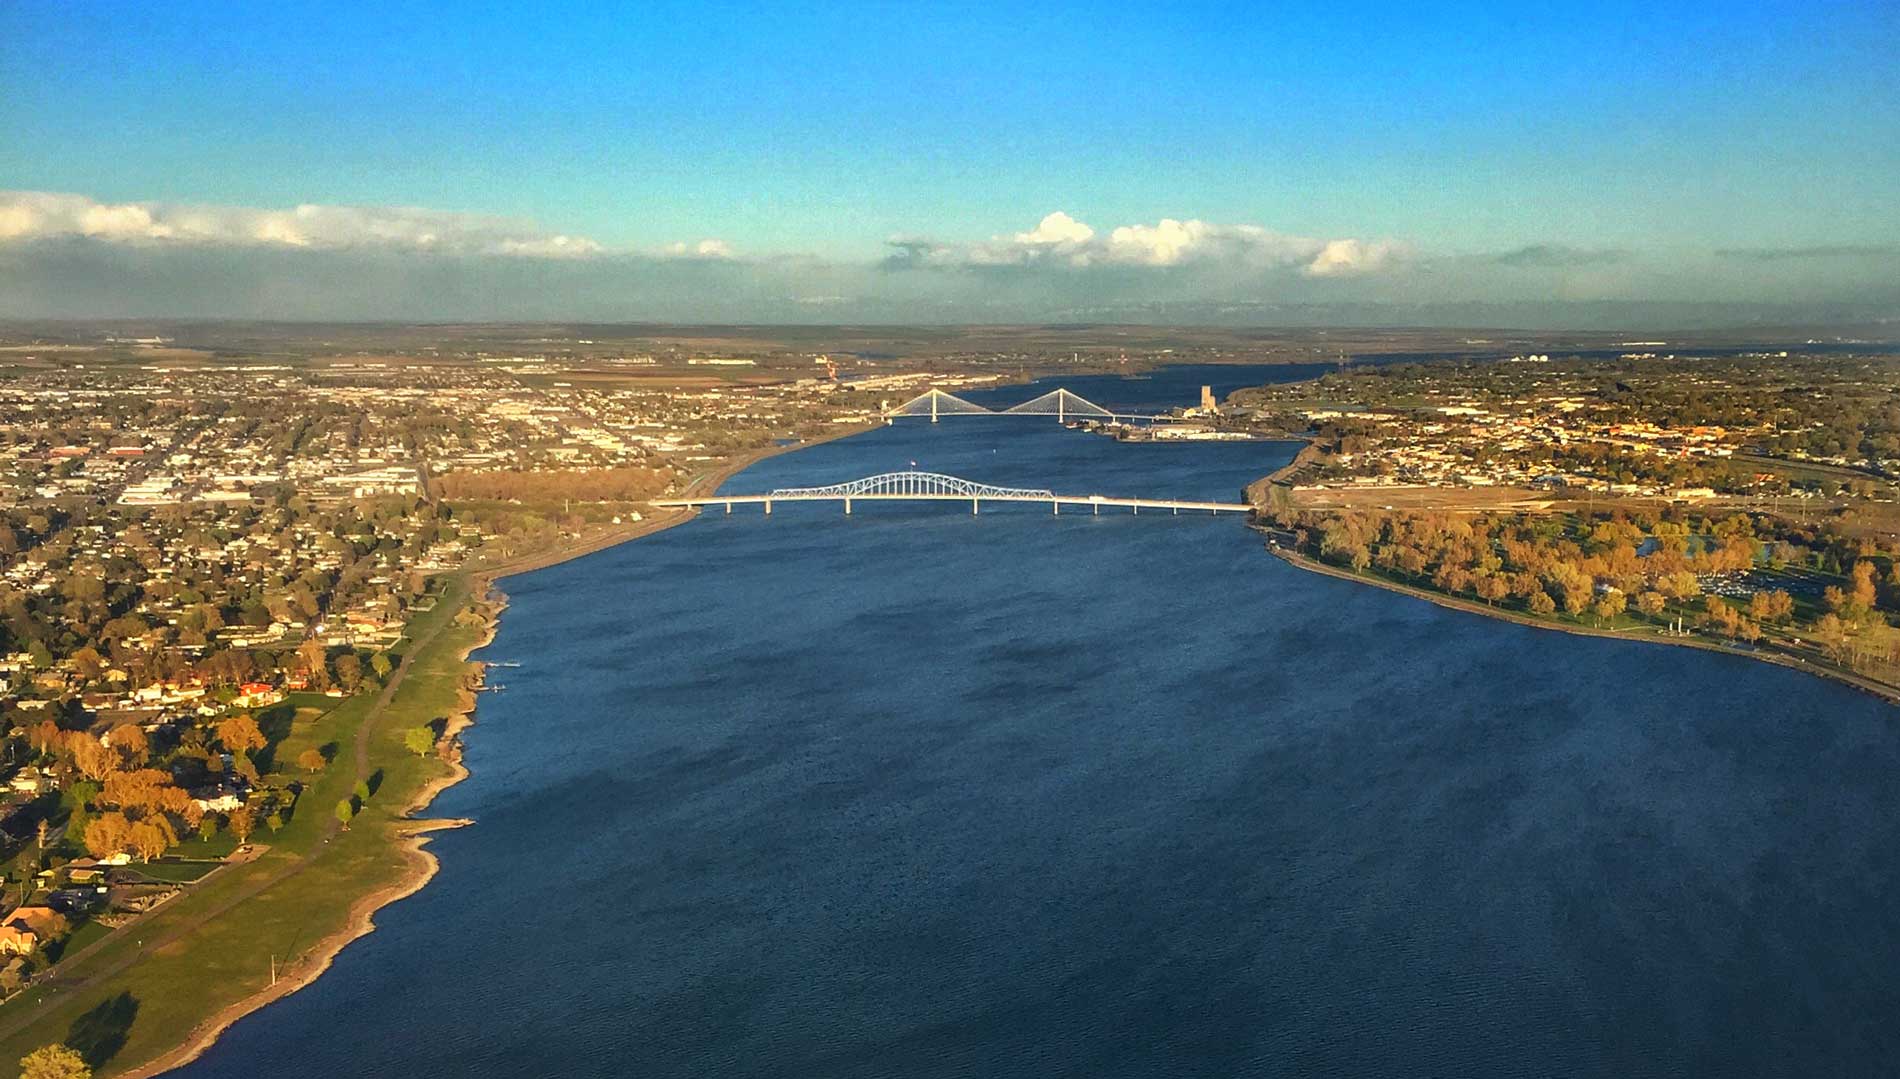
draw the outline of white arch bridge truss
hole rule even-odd
[[[829,486],[774,489],[769,496],[775,500],[832,500],[857,497],[864,498],[889,497],[926,499],[933,498],[977,499],[1048,502],[1057,498],[1051,490],[1014,488],[985,484],[941,473],[914,471],[903,471],[875,475]]]
[[[729,514],[735,505],[762,504],[766,515],[771,513],[774,502],[833,501],[842,503],[845,514],[851,513],[853,500],[968,500],[974,514],[984,501],[1047,503],[1059,515],[1062,506],[1084,507],[1099,515],[1104,507],[1122,507],[1138,514],[1142,509],[1179,511],[1245,512],[1253,508],[1247,503],[1058,494],[1048,489],[1015,488],[981,483],[950,475],[912,470],[880,474],[826,486],[779,488],[763,494],[718,494],[654,500],[651,505],[663,508],[697,509],[721,504]]]

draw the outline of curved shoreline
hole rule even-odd
[[[1894,704],[1900,704],[1900,690],[1849,671],[1808,663],[1796,656],[1761,650],[1747,650],[1700,638],[1649,635],[1560,624],[1516,612],[1374,576],[1358,574],[1316,560],[1286,548],[1269,545],[1269,552],[1296,568],[1421,599],[1442,607],[1537,629],[1582,636],[1641,643],[1676,646],[1769,663],[1842,684]]]
[[[329,969],[344,947],[375,931],[374,914],[382,908],[418,892],[438,873],[440,862],[426,847],[430,833],[474,823],[462,818],[415,819],[441,793],[469,776],[455,736],[472,724],[476,697],[465,681],[458,691],[457,707],[446,718],[443,759],[450,765],[450,771],[423,784],[401,815],[413,819],[402,831],[396,849],[408,865],[404,873],[390,884],[358,897],[352,904],[346,926],[318,940],[312,948],[279,973],[277,983],[222,1008],[189,1032],[184,1044],[118,1075],[131,1079],[145,1079],[183,1066],[199,1058],[238,1020],[312,984]],[[499,605],[490,614],[483,635],[459,652],[457,662],[466,665],[474,652],[492,641],[498,628]],[[482,604],[487,598],[471,588],[471,603]]]
[[[388,885],[358,897],[351,906],[346,925],[321,939],[278,975],[278,982],[224,1007],[186,1033],[183,1044],[117,1074],[127,1079],[147,1079],[195,1061],[239,1020],[306,987],[328,971],[342,949],[376,930],[374,915],[383,908],[417,893],[439,873],[441,861],[426,848],[430,833],[475,823],[464,818],[416,818],[444,791],[468,778],[471,773],[463,762],[458,735],[475,724],[477,697],[465,679],[442,733],[443,759],[451,766],[448,772],[423,784],[401,815],[410,819],[394,848],[407,864],[401,876]],[[697,517],[696,510],[658,516],[493,566],[469,569],[469,605],[484,614],[485,632],[459,653],[457,663],[467,666],[473,654],[494,641],[508,598],[495,584],[499,579],[553,566],[675,527]],[[874,427],[853,425],[822,437],[782,446],[769,446],[740,457],[691,483],[689,489],[710,485],[711,490],[762,459],[859,434]],[[475,660],[477,677],[485,666]]]

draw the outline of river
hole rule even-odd
[[[513,663],[465,736],[471,775],[431,810],[477,822],[432,840],[442,871],[425,890],[387,909],[316,984],[240,1022],[185,1075],[993,1077],[1889,1075],[1900,1068],[1900,728],[1891,707],[1840,686],[1744,658],[1531,630],[1296,569],[1270,556],[1237,516],[1051,512],[1044,506],[866,503],[740,509],[503,583],[512,601],[485,659]],[[1288,444],[1119,444],[1035,418],[915,420],[763,461],[729,482],[735,492],[829,482],[910,466],[1055,491],[1226,500],[1291,454]],[[1070,380],[1079,393],[1118,406],[1191,403],[1203,374],[1189,370],[1142,381]],[[1218,390],[1291,372],[1227,370]],[[970,395],[1007,403],[1037,392],[1022,387]]]

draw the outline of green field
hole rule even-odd
[[[407,863],[398,845],[411,826],[402,813],[425,784],[446,774],[450,766],[434,756],[418,757],[402,745],[406,729],[440,720],[455,710],[466,666],[456,657],[481,638],[481,626],[455,624],[454,616],[469,607],[469,582],[460,574],[446,579],[441,603],[413,621],[396,690],[384,706],[367,690],[316,717],[309,706],[335,699],[293,700],[289,732],[276,747],[276,782],[304,781],[307,785],[281,832],[259,828],[251,842],[270,848],[254,861],[222,869],[83,954],[88,941],[73,941],[51,976],[0,1008],[0,1074],[12,1074],[13,1062],[37,1046],[65,1040],[87,1056],[102,1076],[123,1072],[175,1048],[210,1017],[268,985],[274,961],[280,979],[312,963],[312,949],[348,924],[355,900],[403,879]],[[340,829],[332,810],[364,779],[375,791],[348,829]],[[314,777],[293,767],[305,747],[335,746],[329,767]],[[221,834],[208,851],[195,839],[174,853],[199,858],[231,843]]]

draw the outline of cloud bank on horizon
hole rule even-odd
[[[363,320],[559,319],[758,322],[874,321],[901,322],[1118,321],[1471,323],[1553,324],[1644,325],[1632,312],[1646,304],[1725,305],[1732,319],[1750,305],[1768,305],[1779,317],[1878,318],[1900,315],[1900,248],[1869,244],[1666,252],[1534,242],[1492,253],[1432,252],[1389,237],[1299,235],[1252,224],[1169,217],[1099,229],[1062,209],[1048,213],[1029,229],[967,242],[910,235],[888,239],[884,257],[855,261],[798,254],[749,254],[723,239],[686,240],[651,249],[619,248],[516,218],[422,208],[302,204],[287,208],[101,200],[72,192],[0,191],[0,317],[210,317]]]
[[[965,269],[975,267],[1056,267],[1127,266],[1157,268],[1213,263],[1262,270],[1293,270],[1310,277],[1333,277],[1375,272],[1388,267],[1408,250],[1401,243],[1345,238],[1326,240],[1282,234],[1251,223],[1234,225],[1165,218],[1156,223],[1123,225],[1103,234],[1065,212],[1057,210],[1045,216],[1034,229],[963,246],[901,237],[890,242],[898,251],[885,261],[893,269]]]

